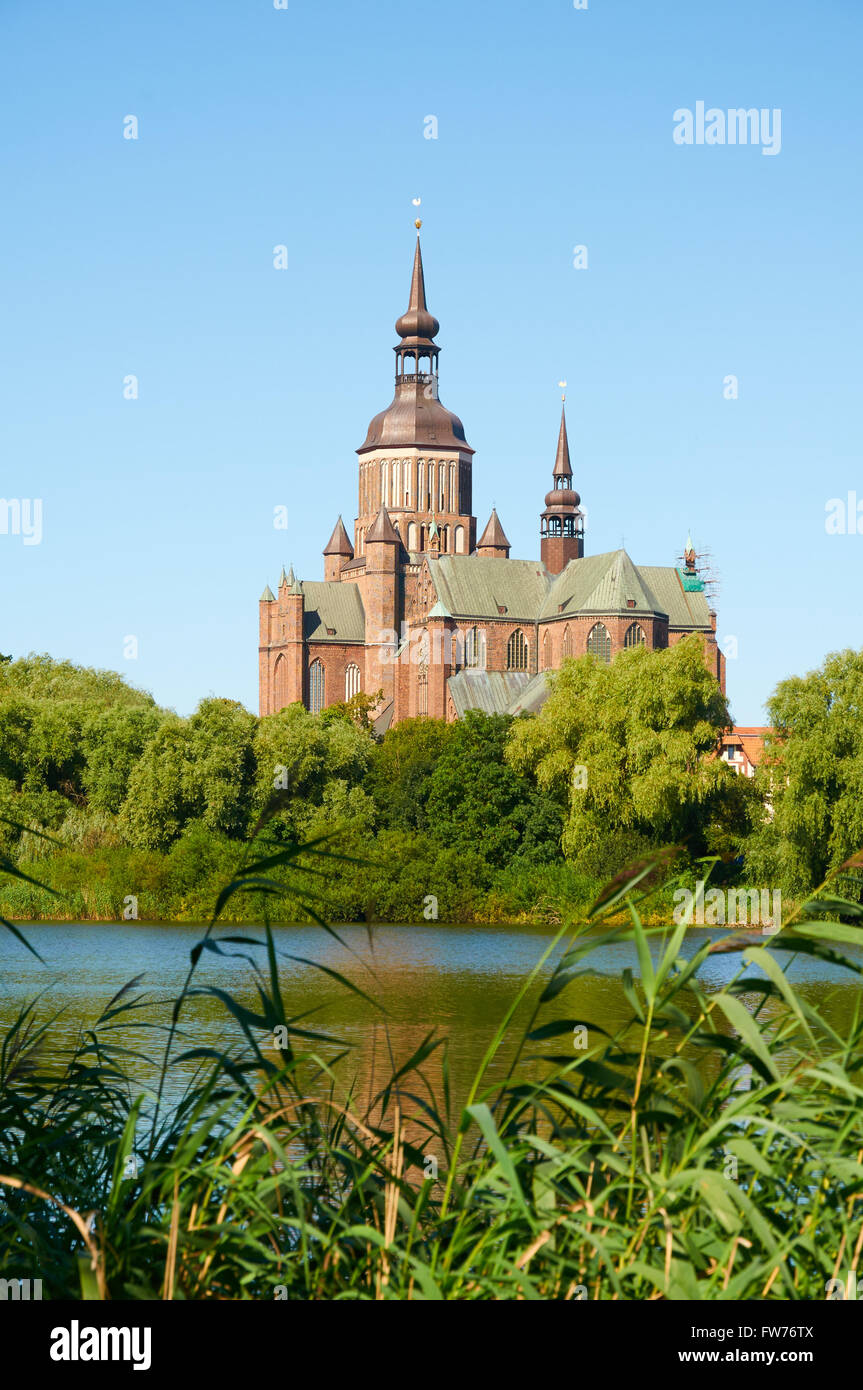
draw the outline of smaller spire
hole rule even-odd
[[[560,427],[556,458],[553,473],[554,477],[572,478],[572,470],[571,466],[564,403],[562,407]]]
[[[288,574],[286,578],[286,582],[289,588],[292,588],[295,582],[295,578],[293,568],[291,564]]]
[[[331,536],[323,552],[325,556],[330,554],[343,555],[353,557],[353,548],[340,514]]]
[[[477,544],[477,550],[505,550],[508,558],[510,546],[497,513],[494,507],[488,522]]]
[[[394,528],[387,509],[382,506],[372,526],[366,534],[366,543],[382,542],[389,544],[400,544],[400,537]]]
[[[268,584],[260,597],[262,602],[270,602],[274,601],[274,596]]]
[[[280,589],[288,584],[288,579],[283,564],[281,571],[278,586],[279,590]]]
[[[293,577],[293,570],[291,569],[288,593],[294,596],[303,596],[303,590],[300,580]]]

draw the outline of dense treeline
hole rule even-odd
[[[684,845],[684,862],[716,855],[720,872],[804,894],[863,843],[863,653],[830,657],[820,672],[780,684],[772,703],[771,762],[752,783],[737,777],[715,757],[718,734],[731,723],[726,701],[705,668],[697,636],[666,652],[625,652],[608,667],[588,658],[566,663],[540,716],[516,719],[474,713],[452,725],[429,719],[406,720],[377,741],[369,726],[367,696],[313,716],[298,705],[261,719],[229,699],[205,699],[189,719],[162,708],[119,676],[34,656],[0,666],[0,850],[19,865],[39,861],[39,878],[64,894],[63,905],[21,882],[0,886],[0,909],[13,916],[117,917],[131,896],[141,918],[203,918],[266,805],[279,798],[265,835],[281,845],[334,834],[344,858],[327,879],[325,913],[333,920],[492,919],[557,916],[568,903],[589,901],[599,885],[629,860],[665,844]]]

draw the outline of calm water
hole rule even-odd
[[[334,1035],[352,1049],[340,1066],[345,1080],[356,1076],[367,1095],[389,1075],[389,1053],[404,1063],[432,1029],[448,1038],[454,1101],[463,1100],[483,1052],[517,990],[555,934],[547,928],[431,925],[374,927],[371,947],[366,927],[338,928],[348,951],[318,927],[274,927],[287,1014],[304,1015],[303,1026]],[[93,1022],[112,995],[135,976],[143,976],[136,992],[150,1001],[140,1020],[167,1024],[172,1000],[186,977],[190,950],[204,932],[198,926],[126,924],[37,924],[23,930],[47,962],[43,965],[0,928],[0,1027],[13,1019],[21,1005],[41,993],[39,1017],[62,1010],[49,1035],[57,1049],[70,1044],[83,1024]],[[584,971],[543,1012],[539,1021],[568,1017],[595,1023],[612,1032],[630,1015],[618,979],[625,966],[638,973],[636,950],[630,942],[600,945],[583,963]],[[778,958],[809,999],[840,1029],[854,1008],[860,987],[852,973],[779,951]],[[190,999],[181,1018],[187,1047],[234,1041],[238,1034],[221,1003],[209,996]],[[204,953],[195,976],[196,987],[216,986],[255,1006],[254,973],[247,960]],[[719,989],[741,969],[737,953],[709,957],[699,976],[707,990]],[[302,957],[344,974],[383,1005],[387,1017],[316,968],[291,957]],[[156,1055],[160,1035],[126,1026],[118,1040]],[[685,951],[692,954],[707,940],[723,934],[694,928],[687,936]],[[517,1021],[492,1072],[497,1075],[505,1067],[517,1034]],[[192,1071],[189,1064],[175,1069],[170,1088],[175,1095]],[[143,1060],[134,1064],[135,1077],[146,1087],[154,1070]],[[440,1075],[440,1052],[423,1067],[433,1086]],[[262,938],[258,929],[231,927],[221,934]],[[263,951],[250,952],[266,967]]]

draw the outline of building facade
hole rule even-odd
[[[268,585],[259,603],[259,678],[261,715],[298,701],[314,712],[363,692],[381,695],[376,723],[379,731],[407,717],[460,718],[469,708],[512,713],[540,708],[547,692],[546,673],[587,652],[606,662],[628,647],[666,648],[693,631],[703,634],[706,661],[725,690],[724,659],[716,643],[716,613],[709,608],[691,539],[681,567],[636,566],[624,549],[585,557],[583,515],[573,481],[564,405],[548,494],[540,518],[540,559],[515,560],[496,510],[479,536],[472,508],[473,456],[461,420],[440,402],[438,322],[427,308],[422,257],[418,232],[408,309],[396,322],[395,389],[391,404],[373,418],[359,450],[358,505],[351,538],[340,516],[324,549],[324,580],[302,581],[283,569],[275,595]]]

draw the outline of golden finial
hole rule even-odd
[[[421,204],[421,197],[416,197],[412,199],[413,205],[418,208]],[[417,218],[415,222],[415,226],[418,232],[422,225],[421,219]]]
[[[566,397],[565,393],[565,389],[567,385],[566,380],[562,380],[558,382],[558,386],[563,390],[562,401],[565,402]]]
[[[422,220],[418,218],[415,221],[415,226],[418,232],[422,225]]]

